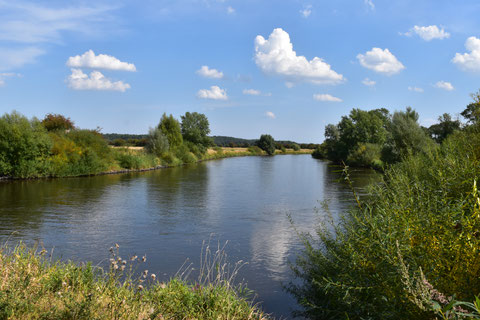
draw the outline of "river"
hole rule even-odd
[[[0,183],[0,242],[14,244],[22,241],[28,244],[39,243],[50,251],[54,248],[54,257],[79,261],[91,261],[95,264],[105,265],[109,257],[108,249],[117,242],[120,246],[120,254],[126,257],[134,254],[147,256],[146,268],[165,281],[172,277],[186,260],[198,266],[203,241],[224,244],[227,240],[226,251],[232,264],[240,260],[248,262],[240,271],[237,280],[245,279],[249,288],[256,292],[257,300],[265,311],[277,317],[291,318],[291,311],[297,307],[296,301],[281,288],[290,281],[292,276],[288,262],[293,261],[302,246],[288,218],[289,214],[300,231],[313,231],[317,219],[323,215],[320,202],[328,200],[329,208],[334,217],[352,205],[352,194],[346,183],[337,181],[340,177],[339,168],[331,166],[326,162],[314,159],[309,155],[280,155],[272,157],[242,157],[211,161],[180,167],[147,172],[89,177],[5,182]],[[372,171],[356,170],[351,173],[355,185],[360,190],[377,176]]]

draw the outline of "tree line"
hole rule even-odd
[[[357,109],[352,109],[349,115],[343,116],[338,124],[328,124],[325,128],[325,141],[315,149],[312,156],[321,159],[327,159],[337,162],[342,162],[354,166],[361,166],[377,168],[383,168],[385,164],[397,163],[409,155],[427,152],[443,141],[450,135],[456,131],[461,130],[478,118],[477,111],[480,99],[480,92],[472,95],[474,100],[461,114],[468,122],[463,126],[459,119],[453,119],[450,114],[445,113],[439,117],[437,123],[427,128],[420,126],[418,113],[409,106],[403,111],[397,111],[392,114],[385,108],[381,108],[368,111]]]

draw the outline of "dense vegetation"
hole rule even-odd
[[[0,319],[109,319],[239,319],[268,319],[259,309],[246,300],[247,291],[243,286],[234,284],[234,279],[237,269],[229,273],[224,254],[220,251],[212,254],[208,246],[204,253],[204,262],[200,267],[200,276],[192,283],[187,279],[175,278],[166,283],[158,281],[156,275],[144,269],[146,257],[140,258],[135,256],[123,259],[118,255],[118,251],[113,248],[108,272],[90,264],[82,265],[71,262],[52,261],[46,257],[45,249],[39,252],[20,246],[11,250],[7,248],[0,249]]]
[[[212,139],[208,136],[210,132],[208,119],[204,114],[186,112],[180,122],[171,115],[164,114],[155,128],[151,128],[148,135],[102,135],[98,130],[84,130],[77,128],[70,119],[58,114],[49,114],[41,121],[35,118],[29,119],[16,112],[0,116],[0,177],[24,178],[78,176],[120,171],[153,168],[161,166],[175,166],[205,160],[244,155],[264,155],[266,152],[253,145],[244,150],[225,151],[221,148],[215,147]],[[282,145],[278,147],[280,153],[305,153],[293,142],[289,151]],[[275,154],[275,145],[267,151]],[[131,148],[127,146],[136,146],[141,148]],[[108,145],[117,146],[113,148]]]
[[[387,164],[392,164],[400,161],[410,155],[428,152],[447,137],[461,127],[459,120],[453,120],[449,114],[444,114],[438,119],[439,123],[435,124],[428,128],[421,127],[418,122],[419,114],[409,107],[404,111],[398,111],[390,114],[388,110],[383,108],[366,111],[358,109],[353,109],[348,116],[343,116],[341,120],[337,125],[330,124],[325,127],[325,140],[312,154],[314,158],[327,159],[337,162],[344,162],[352,166],[382,168]]]
[[[318,226],[316,235],[302,235],[306,248],[293,267],[299,281],[291,284],[289,289],[296,297],[303,308],[302,313],[311,319],[455,319],[480,318],[480,300],[474,297],[480,293],[480,193],[477,186],[480,175],[480,124],[475,116],[463,130],[452,130],[439,147],[431,147],[432,142],[421,133],[421,129],[416,124],[417,117],[411,109],[388,118],[380,109],[361,116],[374,118],[383,129],[376,136],[370,131],[363,131],[366,142],[375,145],[382,140],[403,160],[388,168],[381,183],[371,187],[368,198],[357,200],[357,206],[340,217],[338,222],[328,218]],[[344,135],[352,120],[361,121],[357,113],[353,113],[342,120],[342,125],[338,127],[338,141],[346,142]],[[470,107],[473,114],[480,110],[480,102],[476,94],[476,110]],[[458,300],[475,302],[467,303]],[[347,169],[346,178],[349,182]]]

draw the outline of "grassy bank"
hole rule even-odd
[[[191,283],[182,278],[175,278],[166,283],[159,282],[155,275],[144,269],[144,259],[140,257],[121,258],[113,247],[109,270],[105,271],[90,264],[77,264],[72,262],[52,261],[46,257],[46,251],[37,252],[22,245],[13,249],[3,248],[0,252],[0,319],[188,319],[267,319],[266,315],[248,301],[242,293],[247,291],[242,287],[233,285],[234,274],[227,274],[225,258],[222,254],[213,255],[205,250],[206,259],[201,266],[201,275],[196,281]]]
[[[410,156],[386,171],[382,183],[371,188],[369,198],[359,201],[357,206],[341,216],[338,223],[326,218],[318,227],[315,235],[301,235],[306,246],[294,269],[299,280],[289,288],[303,307],[302,313],[312,319],[458,319],[480,318],[480,300],[475,298],[480,292],[480,194],[478,187],[480,176],[480,123],[448,136],[441,146],[430,151]],[[476,301],[477,306],[456,301]]]

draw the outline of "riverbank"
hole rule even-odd
[[[144,172],[187,165],[190,162],[176,161],[170,164],[162,164],[150,165],[153,163],[162,163],[162,160],[157,158],[151,159],[151,156],[146,154],[143,147],[111,147],[117,154],[116,163],[111,164],[109,170],[95,173],[59,176],[35,176],[27,178],[15,177],[0,177],[0,181],[41,179],[44,178],[61,178],[84,177],[100,175],[120,174],[138,172]],[[214,148],[209,148],[203,157],[194,162],[200,162],[234,157],[255,156],[266,156],[265,152],[258,148],[240,148],[216,147]],[[313,150],[307,149],[294,150],[292,149],[287,149],[284,151],[280,150],[276,150],[275,155],[311,154]],[[148,156],[150,159],[146,159]]]
[[[23,246],[18,246],[12,249],[4,247],[0,250],[0,319],[164,319],[268,319],[265,314],[244,297],[245,287],[233,285],[233,276],[222,270],[215,269],[215,265],[203,265],[204,274],[191,284],[185,279],[175,278],[165,283],[158,281],[156,275],[144,269],[146,257],[131,257],[123,259],[119,256],[118,247],[112,249],[108,272],[89,263],[80,265],[72,262],[51,261],[45,250],[39,251]],[[214,261],[224,263],[225,256],[219,254]]]

